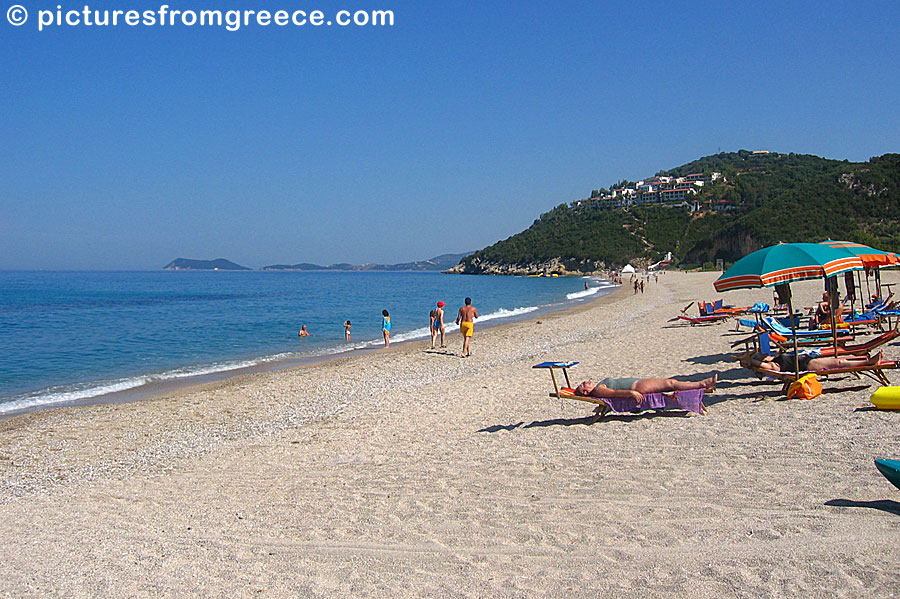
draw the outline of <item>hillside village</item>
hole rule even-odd
[[[573,208],[589,207],[608,208],[623,207],[640,204],[666,204],[685,205],[695,210],[700,208],[699,203],[691,200],[703,187],[719,181],[726,182],[721,172],[697,173],[677,177],[658,175],[635,182],[624,181],[613,186],[608,190],[593,191],[591,198],[580,199],[570,203]],[[716,204],[728,204],[723,200],[715,200]],[[717,205],[709,208],[725,208]]]

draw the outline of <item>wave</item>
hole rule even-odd
[[[203,376],[249,368],[272,362],[307,359],[344,353],[378,346],[383,343],[382,338],[349,344],[322,347],[310,352],[293,352],[273,354],[252,359],[224,361],[172,369],[162,372],[135,376],[65,385],[59,385],[8,397],[0,401],[0,415],[40,408],[83,402],[98,397],[127,391],[151,384]],[[481,323],[488,321],[518,317],[539,310],[541,306],[526,306],[509,309],[502,308],[481,316],[476,322]],[[392,341],[399,342],[430,338],[429,327],[421,327],[408,331],[400,332],[392,336]],[[567,294],[569,300],[587,297],[614,286],[605,281],[599,281],[600,285],[589,289]],[[450,321],[445,327],[445,333],[451,333],[459,330],[459,326]]]
[[[538,310],[539,306],[530,306],[511,309],[499,309],[493,312],[480,316],[477,320],[478,323],[490,320],[520,316]],[[391,342],[401,342],[424,338],[430,338],[430,332],[428,327],[421,327],[413,330],[396,334],[391,336]],[[455,332],[459,330],[459,325],[445,320],[445,333]],[[383,340],[378,339],[369,342],[364,346],[369,347],[383,344]]]
[[[15,412],[37,407],[47,407],[80,401],[124,391],[150,384],[231,371],[256,366],[260,364],[289,359],[293,354],[277,354],[249,360],[231,361],[179,368],[163,372],[109,380],[50,387],[37,391],[14,396],[0,403],[0,414]]]
[[[597,285],[586,289],[566,294],[566,298],[570,300],[578,299],[594,295],[601,291],[605,291],[616,287],[618,286],[604,279],[598,279],[590,277],[582,277],[596,281]]]
[[[593,287],[580,291],[569,293],[566,295],[567,299],[577,299],[590,296],[595,294],[600,291],[600,287]]]

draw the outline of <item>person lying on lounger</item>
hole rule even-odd
[[[818,357],[813,354],[800,354],[799,359],[800,372],[811,372],[876,365],[883,361],[884,354],[883,350],[871,357],[863,355],[850,355],[838,357]],[[768,370],[775,372],[795,372],[795,357],[793,353],[782,352],[775,356],[765,354],[757,352],[740,360],[744,367]]]
[[[643,394],[702,389],[707,390],[713,390],[718,380],[718,375],[714,374],[713,376],[698,382],[682,381],[672,378],[649,378],[645,379],[631,378],[607,378],[598,383],[587,381],[580,383],[574,390],[576,395],[606,398],[633,398],[639,405],[643,400]]]

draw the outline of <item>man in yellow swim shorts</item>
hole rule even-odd
[[[462,357],[468,357],[470,354],[470,340],[474,332],[474,319],[479,317],[477,309],[471,305],[472,299],[466,296],[464,306],[460,307],[456,320],[456,322],[460,327],[460,331],[463,337]]]

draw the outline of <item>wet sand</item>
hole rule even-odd
[[[900,594],[900,493],[873,468],[873,457],[900,457],[900,413],[868,409],[874,383],[850,378],[825,383],[826,394],[811,401],[782,401],[779,385],[758,380],[730,359],[730,343],[741,337],[730,324],[692,327],[669,322],[689,301],[720,298],[739,306],[772,299],[769,289],[714,294],[715,273],[669,273],[636,296],[625,288],[588,306],[490,330],[476,329],[471,358],[459,358],[460,337],[451,334],[446,352],[427,350],[428,340],[282,372],[252,374],[136,402],[32,412],[0,423],[0,595],[19,597],[151,596],[156,597],[408,597],[620,596],[625,597],[883,597]],[[550,376],[530,366],[546,360],[579,360],[572,379],[683,375],[695,381],[719,371],[720,387],[707,397],[707,417],[667,413],[611,416],[593,424],[587,403],[550,399]],[[814,305],[821,282],[795,284],[795,305]],[[900,358],[897,342],[886,347],[887,358]]]

